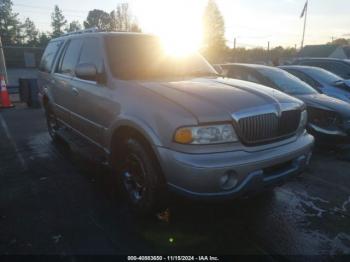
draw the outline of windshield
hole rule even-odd
[[[343,81],[344,79],[330,72],[320,68],[309,68],[304,71],[307,72],[315,79],[328,84],[334,84],[334,83]]]
[[[113,73],[118,79],[132,79],[136,80],[145,79],[194,76],[194,77],[205,76],[210,76],[217,75],[216,71],[209,64],[202,56],[196,53],[181,57],[174,57],[167,54],[162,46],[160,39],[154,36],[138,35],[131,35],[109,36],[106,39],[106,44],[110,66]]]
[[[271,82],[279,89],[284,92],[293,95],[300,95],[313,94],[317,94],[317,91],[316,91],[310,86],[291,74],[283,70],[272,68],[274,69],[272,69],[263,68],[258,70],[261,74]]]

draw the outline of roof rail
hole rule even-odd
[[[61,37],[66,36],[80,34],[88,33],[101,32],[101,30],[96,27],[91,27],[93,28],[88,28],[83,30],[79,30],[77,31],[71,32],[61,35]]]

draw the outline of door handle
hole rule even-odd
[[[76,94],[76,96],[79,95],[79,92],[77,88],[72,88],[72,90],[75,96]]]

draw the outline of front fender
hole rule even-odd
[[[107,132],[106,139],[106,144],[109,151],[111,152],[112,148],[112,141],[113,135],[119,128],[124,127],[129,127],[134,129],[143,135],[153,147],[155,147],[162,146],[162,142],[160,141],[159,137],[152,127],[151,127],[144,121],[135,117],[129,116],[124,116],[115,120],[110,127]]]

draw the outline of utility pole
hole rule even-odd
[[[234,39],[234,44],[233,48],[236,49],[236,42],[237,44],[236,40],[236,36]]]
[[[1,35],[0,38],[0,75],[3,75],[5,79],[6,83],[8,83],[7,73],[5,59],[3,49],[1,38]]]
[[[301,44],[301,50],[304,46],[305,34],[307,22],[307,20],[309,0],[307,0],[304,7],[302,14],[301,13],[301,18],[304,17],[304,23],[303,32]]]

